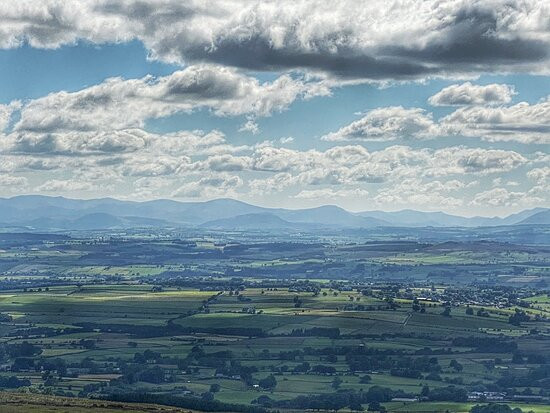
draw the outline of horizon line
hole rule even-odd
[[[470,219],[473,218],[484,218],[488,219],[495,218],[504,218],[526,211],[530,211],[536,209],[550,209],[550,206],[535,206],[531,208],[521,209],[506,215],[494,215],[490,216],[480,215],[473,215],[469,216],[446,212],[439,210],[428,211],[410,208],[406,208],[395,210],[371,209],[365,209],[353,211],[336,204],[321,204],[316,206],[303,208],[279,207],[259,205],[238,199],[227,197],[223,197],[200,200],[180,200],[168,198],[158,198],[138,200],[132,199],[123,199],[115,197],[96,197],[86,198],[70,197],[62,195],[54,195],[32,194],[22,194],[9,197],[0,197],[0,199],[7,200],[18,198],[28,197],[61,198],[74,201],[85,201],[112,200],[122,202],[144,203],[158,201],[168,201],[181,204],[198,203],[204,203],[223,200],[233,201],[260,208],[269,209],[280,209],[297,211],[302,210],[315,209],[325,207],[337,207],[351,214],[356,214],[368,212],[396,213],[405,211],[409,211],[430,214],[441,213],[451,216]]]

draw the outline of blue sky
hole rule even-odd
[[[265,15],[256,25],[244,18],[212,16],[200,9],[179,15],[176,3],[169,5],[170,16],[130,5],[124,10],[109,8],[100,0],[94,9],[78,5],[81,16],[51,6],[49,19],[34,20],[36,2],[28,1],[18,10],[26,24],[20,26],[0,6],[0,30],[11,35],[0,39],[0,196],[36,193],[84,198],[109,196],[126,199],[172,198],[185,201],[230,197],[265,206],[297,207],[336,204],[351,210],[398,209],[440,210],[465,215],[503,215],[527,208],[549,205],[550,82],[548,54],[514,26],[498,25],[503,33],[471,32],[480,39],[465,44],[453,31],[433,24],[432,7],[417,11],[409,28],[401,25],[397,14],[415,5],[404,1],[402,10],[379,13],[376,28],[360,15],[351,27],[340,27],[353,10],[353,2],[343,2],[333,11],[319,6],[311,13],[289,3],[245,3],[242,14]],[[488,42],[504,45],[501,57],[490,51],[468,50]],[[531,22],[529,10],[512,10],[507,19]],[[406,39],[415,24],[424,42]],[[393,34],[390,45],[378,34],[382,28]],[[66,27],[60,30],[55,23],[65,11]],[[237,27],[250,35],[231,38]],[[445,40],[446,55],[439,52],[441,39]],[[349,37],[339,38],[339,30],[348,30]],[[292,19],[301,17],[298,24],[285,26]],[[308,39],[295,28],[303,25]],[[167,27],[159,19],[173,19]],[[201,19],[213,19],[206,28]],[[472,22],[481,17],[473,11]],[[440,39],[431,45],[438,30]],[[395,52],[405,46],[409,52]]]

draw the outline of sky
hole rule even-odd
[[[65,0],[17,0],[0,2],[0,197],[37,194],[75,198],[110,197],[137,200],[165,198],[186,201],[232,198],[262,206],[296,208],[335,204],[352,211],[417,209],[466,215],[501,216],[529,208],[550,206],[550,4],[538,0],[338,1],[299,0],[295,1]]]

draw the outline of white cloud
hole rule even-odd
[[[263,179],[253,179],[249,181],[248,185],[250,189],[250,193],[259,195],[263,195],[282,191],[286,188],[295,184],[294,178],[292,174],[285,172],[281,172],[273,175],[267,178]]]
[[[0,187],[10,187],[23,188],[27,186],[28,182],[27,178],[19,176],[8,175],[0,173]]]
[[[326,189],[307,190],[303,190],[294,196],[294,198],[303,199],[318,199],[329,200],[333,198],[364,198],[368,196],[369,192],[366,190],[358,188],[352,189],[336,189],[324,188]]]
[[[536,168],[531,170],[527,173],[527,177],[535,181],[539,184],[550,183],[550,167],[545,166],[547,167]]]
[[[6,104],[0,104],[0,133],[6,129],[9,124],[12,115],[14,111],[20,109],[21,105],[21,101],[14,101],[9,104],[5,105]]]
[[[19,156],[15,157],[11,157],[14,161],[15,170],[43,171],[49,171],[57,169],[61,167],[71,167],[73,168],[77,166],[71,162],[67,163],[61,163],[59,159],[53,158],[46,158],[27,156]]]
[[[173,179],[162,177],[141,177],[134,181],[133,184],[135,191],[132,192],[132,197],[139,199],[148,199],[158,197],[163,193],[165,189],[173,184]]]
[[[448,195],[454,192],[458,193],[479,185],[479,181],[471,178],[497,173],[508,172],[528,163],[528,159],[513,151],[496,150],[476,148],[456,147],[437,149],[415,149],[405,146],[394,146],[373,152],[368,152],[364,147],[356,145],[334,147],[325,151],[297,151],[283,148],[263,147],[252,153],[252,167],[264,171],[276,171],[276,174],[265,178],[256,178],[249,181],[250,194],[262,195],[297,188],[301,191],[310,191],[314,194],[321,190],[315,186],[331,186],[327,190],[338,191],[357,184],[374,183],[383,186],[376,199],[379,204],[387,206],[395,203],[405,207],[410,204],[438,209],[438,205],[452,208],[465,204],[459,195]],[[439,177],[447,180],[435,180]]]
[[[433,152],[432,169],[425,171],[427,175],[432,175],[436,176],[442,173],[446,174],[455,173],[475,173],[484,174],[510,171],[528,162],[526,158],[517,152],[504,150],[474,148],[458,147],[447,147]]]
[[[105,154],[115,154],[135,152],[146,147],[149,143],[151,135],[144,131],[137,129],[130,129],[126,130],[90,132],[74,132],[48,133],[22,132],[15,132],[7,136],[7,151],[14,153],[58,155],[82,155]]]
[[[232,69],[220,66],[198,65],[188,67],[164,77],[154,78],[150,75],[140,79],[109,78],[100,84],[75,92],[57,92],[31,101],[21,109],[21,119],[14,125],[17,131],[49,132],[70,131],[89,131],[125,129],[142,127],[147,119],[164,117],[201,108],[210,108],[217,116],[234,116],[246,114],[265,116],[284,110],[297,99],[309,97],[313,94],[327,94],[329,89],[319,89],[318,85],[300,78],[283,75],[271,82],[260,83],[256,78],[243,75]]]
[[[249,169],[251,164],[251,158],[243,156],[236,156],[229,154],[225,154],[221,155],[216,155],[208,157],[205,161],[199,163],[198,169],[203,169],[218,172],[243,171],[241,170]]]
[[[328,134],[322,137],[322,140],[329,141],[349,141],[353,140],[376,141],[387,141],[399,138],[413,138],[420,139],[433,137],[436,127],[430,114],[419,108],[415,108],[407,109],[400,106],[393,107],[385,107],[372,110],[359,120],[355,121],[333,133]]]
[[[61,192],[84,191],[88,191],[94,189],[93,185],[87,182],[68,180],[51,179],[45,182],[41,185],[35,188],[36,191],[41,192]]]
[[[511,102],[512,96],[516,94],[513,87],[509,85],[503,84],[475,85],[469,82],[461,84],[456,84],[446,87],[428,99],[429,103],[434,106],[463,106],[482,105],[505,104]]]
[[[247,121],[237,130],[240,132],[249,132],[253,134],[254,135],[258,134],[260,131],[258,124],[252,119],[247,119]]]
[[[431,210],[438,210],[442,208],[453,208],[463,205],[463,199],[459,196],[448,195],[465,187],[465,184],[456,180],[446,181],[448,182],[436,181],[424,182],[420,179],[414,178],[408,178],[378,191],[378,194],[373,198],[377,204],[385,206],[392,205],[392,207],[400,206],[419,207]]]
[[[306,151],[298,151],[285,148],[277,148],[269,146],[266,146],[255,149],[253,156],[253,169],[263,171],[282,172],[292,170],[308,170],[318,164],[322,156],[319,152],[314,150]]]
[[[178,198],[204,198],[233,196],[235,189],[243,185],[242,179],[238,175],[218,174],[213,174],[211,175],[202,177],[194,181],[183,184],[179,188],[172,192],[171,196]]]
[[[111,131],[85,132],[77,132],[73,131],[52,133],[16,132],[10,134],[4,138],[2,153],[13,155],[25,155],[48,156],[39,159],[46,161],[56,156],[73,156],[83,157],[96,156],[101,158],[106,156],[119,157],[110,159],[134,159],[137,164],[145,156],[149,156],[153,162],[179,157],[180,162],[189,162],[189,156],[224,154],[242,151],[249,148],[241,146],[234,146],[227,144],[224,134],[216,130],[207,133],[199,130],[191,131],[182,131],[165,134],[156,134],[135,128]]]
[[[433,177],[457,174],[469,174],[480,175],[510,171],[528,162],[527,158],[514,151],[462,147],[458,146],[439,149],[416,149],[406,146],[393,146],[370,153],[363,147],[355,145],[335,146],[323,152],[315,150],[301,151],[286,148],[264,147],[256,149],[251,156],[253,170],[279,172],[292,172],[304,182],[310,183],[318,178],[319,183],[340,182],[380,182],[390,178],[398,179],[408,176],[420,176]]]
[[[529,194],[534,196],[543,198],[546,206],[550,204],[550,167],[546,166],[535,168],[527,172],[527,176],[530,180],[535,182],[535,185],[529,190]]]
[[[121,160],[121,164],[118,166],[118,170],[125,176],[144,177],[154,177],[174,175],[181,169],[188,169],[192,161],[187,157],[156,156],[149,154],[139,156],[134,156]]]
[[[505,141],[516,141],[522,143],[536,143],[541,144],[550,143],[550,97],[538,103],[534,104],[523,102],[510,106],[467,106],[459,108],[435,122],[431,114],[420,108],[386,107],[377,108],[368,112],[360,119],[322,137],[326,141],[391,141],[399,138],[430,139],[448,136],[462,136],[482,139],[490,142]]]
[[[481,106],[460,108],[440,120],[441,127],[449,134],[477,137],[490,141],[518,141],[524,143],[550,143],[550,100],[547,99],[536,104],[531,104],[523,102],[510,106],[486,107]]]
[[[532,205],[537,203],[543,201],[541,198],[521,192],[513,192],[500,187],[479,193],[475,196],[471,202],[471,205],[483,206],[485,207],[489,206],[498,207],[506,207],[524,205]]]

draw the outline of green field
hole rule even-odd
[[[535,401],[521,405],[522,411],[544,412],[550,408],[548,385],[550,378],[550,303],[547,293],[528,285],[509,285],[509,278],[520,277],[545,276],[547,250],[509,251],[510,245],[482,244],[485,250],[476,252],[454,243],[438,246],[410,243],[320,244],[280,245],[225,243],[206,240],[181,244],[176,241],[147,241],[139,239],[112,242],[68,241],[2,249],[0,257],[4,287],[0,291],[0,383],[7,389],[77,401],[85,397],[142,401],[140,394],[155,397],[154,403],[191,405],[214,403],[217,410],[242,410],[244,405],[259,412],[303,410],[322,400],[325,411],[332,400],[340,400],[338,409],[346,412],[356,399],[364,410],[372,400],[380,400],[389,412],[467,412],[475,402],[467,398],[499,391],[509,405],[520,405],[521,398]],[[512,272],[502,284],[486,284],[491,275],[507,268]],[[64,406],[46,408],[40,402],[25,411],[63,411]],[[466,284],[476,276],[481,284]],[[417,399],[413,402],[391,401],[395,399]],[[83,408],[74,404],[72,412]]]

